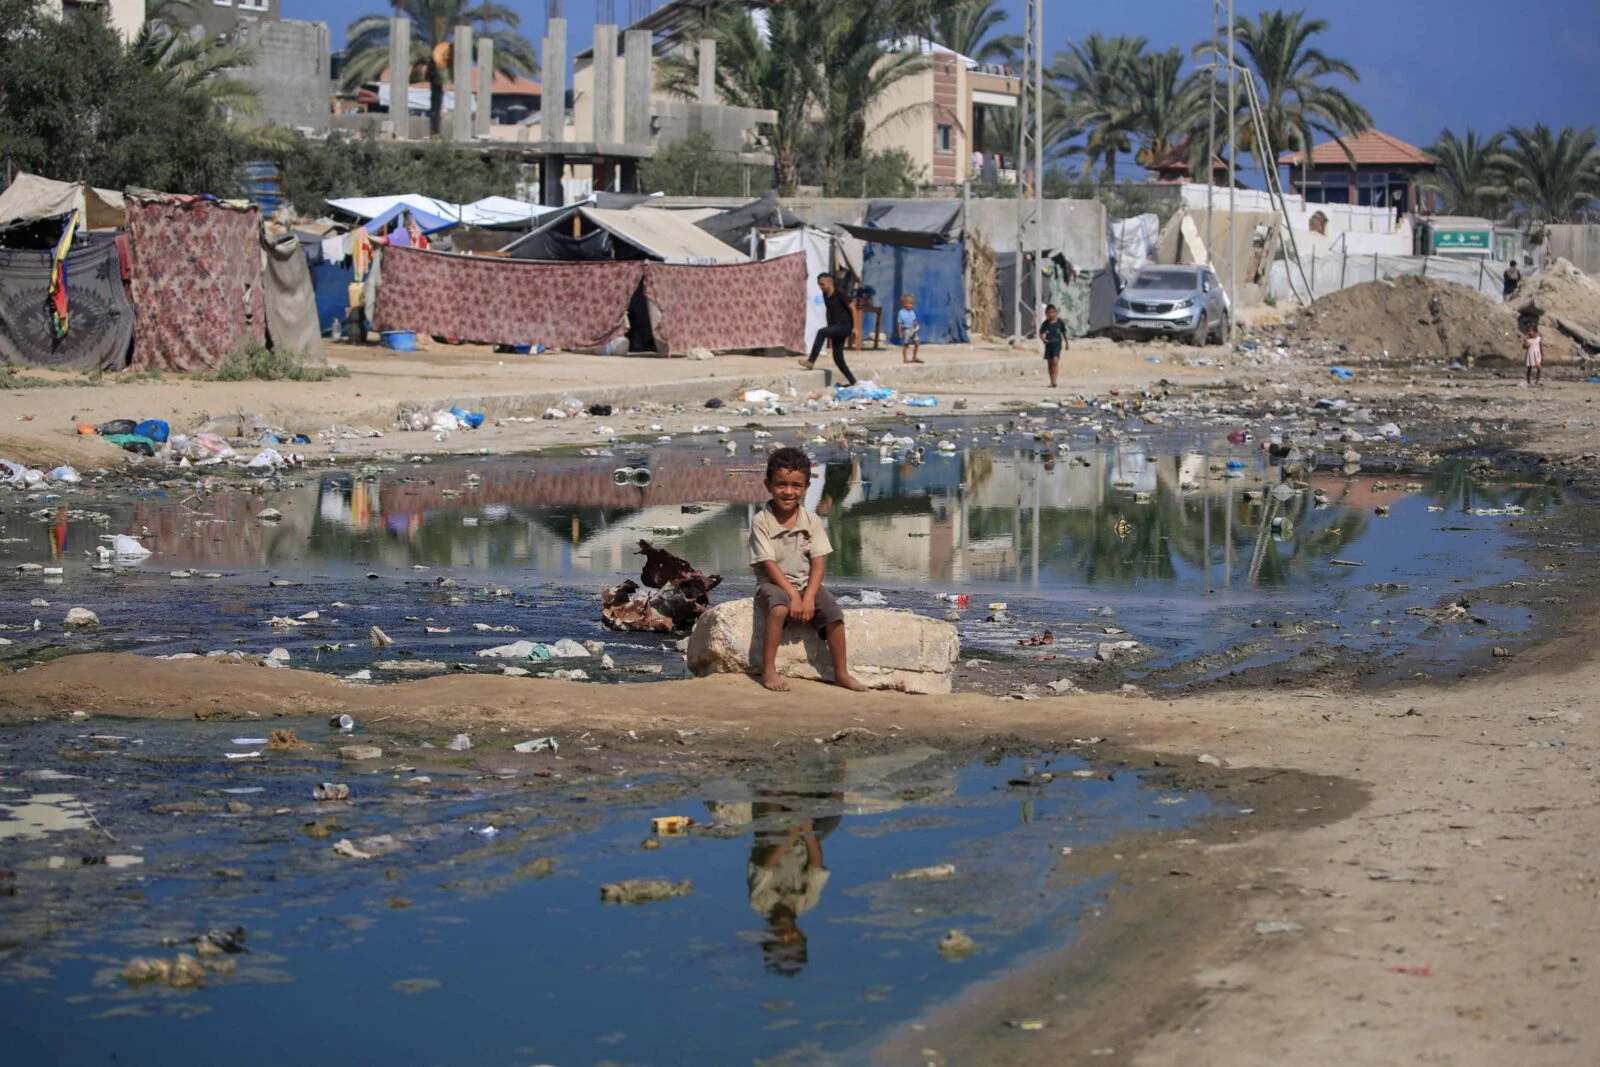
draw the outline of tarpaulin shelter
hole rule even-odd
[[[966,343],[969,339],[964,292],[964,246],[960,243],[943,243],[928,249],[870,242],[865,245],[862,285],[874,290],[883,316],[884,334],[898,342],[896,318],[902,296],[909,294],[913,297],[920,326],[919,340],[923,343]]]
[[[79,211],[87,229],[116,229],[124,226],[124,198],[121,193],[92,187],[82,183],[61,182],[28,173],[19,173],[0,196],[0,227],[68,215],[75,210]]]
[[[298,237],[288,234],[273,238],[262,232],[263,294],[267,333],[271,347],[275,350],[295,353],[304,358],[319,363],[324,362],[319,316],[311,272]]]
[[[212,370],[229,356],[265,339],[258,209],[254,205],[240,207],[205,198],[145,195],[127,197],[125,207],[132,262],[132,302],[138,313],[135,318],[132,366],[137,369],[187,372]]]
[[[495,344],[538,344],[571,350],[605,349],[626,332],[628,307],[643,278],[643,263],[532,263],[497,257],[468,256],[391,246],[381,251],[381,282],[377,289],[374,318],[378,330],[408,330],[428,335]]]
[[[535,230],[502,249],[513,258],[559,261],[618,259],[648,259],[677,264],[748,263],[749,257],[727,246],[698,227],[666,210],[644,207],[625,210],[578,206],[563,211]]]
[[[748,250],[750,234],[755,231],[796,229],[804,224],[800,218],[782,207],[775,193],[770,193],[736,208],[693,221],[696,226],[732,247],[741,250]]]
[[[397,195],[330,199],[325,202],[338,213],[364,221],[375,219],[391,211],[399,205],[424,212],[436,218],[447,218],[459,221],[461,210],[460,205],[419,194],[401,194]]]
[[[310,268],[314,292],[315,307],[320,333],[325,336],[330,334],[335,321],[344,323],[349,305],[349,286],[354,280],[353,266],[346,260],[333,261],[324,259]]]
[[[950,239],[961,209],[959,202],[930,200],[926,201],[874,201],[869,204],[862,224],[843,224],[841,228],[862,240],[904,247],[930,249]]]
[[[826,326],[826,305],[820,289],[813,281],[818,275],[833,272],[832,254],[834,237],[825,231],[810,227],[805,227],[766,234],[763,242],[765,258],[769,260],[802,252],[806,257],[807,275],[802,298],[806,309],[804,337],[809,341],[821,329]]]
[[[364,227],[369,234],[378,235],[386,232],[405,215],[414,221],[423,234],[430,234],[453,228],[459,223],[454,219],[435,215],[425,210],[406,204],[397,204],[366,223]]]
[[[799,353],[806,349],[805,291],[809,274],[805,255],[795,254],[756,263],[709,266],[691,266],[648,263],[644,271],[644,293],[652,306],[653,330],[658,347],[674,354],[697,348],[723,351],[780,348]]]
[[[1055,304],[1070,337],[1083,337],[1111,327],[1112,309],[1118,293],[1115,272],[1108,266],[1097,271],[1078,271],[1059,253],[1049,253],[1044,257],[1042,267],[1035,269],[1036,254],[1029,252],[1025,254],[1023,287],[1024,324],[1035,334],[1032,309],[1037,298],[1044,304]],[[999,334],[1009,336],[1015,332],[1016,292],[1016,268],[1014,256],[1005,255],[996,264],[996,285]]]
[[[65,278],[70,315],[67,333],[58,339],[53,330],[47,300],[51,276],[52,252],[45,250],[0,248],[0,363],[74,370],[121,370],[126,364],[134,328],[134,316],[124,288],[117,244],[110,234],[79,235],[65,259]]]

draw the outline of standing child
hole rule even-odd
[[[1039,335],[1044,343],[1044,355],[1047,365],[1051,388],[1057,388],[1059,364],[1062,353],[1068,346],[1065,323],[1059,320],[1057,306],[1048,304],[1045,310],[1045,321],[1040,325]]]
[[[904,294],[901,299],[901,308],[897,317],[899,333],[902,345],[902,363],[922,363],[920,356],[920,324],[914,309],[915,302],[913,294]]]
[[[1530,386],[1542,385],[1542,338],[1536,324],[1529,322],[1523,342],[1526,368],[1525,377],[1526,383]]]
[[[790,689],[776,671],[776,657],[785,625],[791,621],[814,627],[826,643],[832,660],[834,685],[861,692],[866,688],[849,674],[843,612],[822,583],[831,543],[820,519],[801,505],[811,481],[811,462],[804,452],[791,446],[775,450],[768,460],[765,484],[772,499],[755,515],[749,539],[750,561],[758,581],[755,603],[756,618],[764,620],[760,682],[769,690],[781,692]]]

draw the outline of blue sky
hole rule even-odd
[[[1595,0],[1379,0],[1306,0],[1302,3],[1259,4],[1238,0],[1235,8],[1241,16],[1264,8],[1301,6],[1332,23],[1322,49],[1351,61],[1363,75],[1351,92],[1372,114],[1378,128],[1413,143],[1427,145],[1443,127],[1489,130],[1543,121],[1554,126],[1600,123],[1600,3]],[[1127,0],[1119,4],[1084,4],[1071,0],[1045,0],[1046,54],[1061,49],[1067,40],[1094,32],[1146,35],[1153,47],[1188,46],[1209,36],[1210,10],[1207,0]],[[345,27],[359,15],[388,10],[388,4],[371,0],[283,0],[284,17],[329,21],[337,48],[343,43]],[[589,45],[594,0],[562,0],[575,51]],[[545,0],[507,0],[521,14],[524,35],[536,41],[543,33]],[[999,0],[1020,31],[1022,0]],[[613,0],[620,21],[625,21],[631,0]]]

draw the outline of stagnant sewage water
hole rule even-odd
[[[1095,771],[1069,753],[964,765],[929,747],[853,757],[841,751],[726,781],[617,778],[581,787],[534,775],[559,773],[583,742],[569,738],[563,756],[495,754],[481,773],[410,742],[370,770],[282,751],[231,761],[224,753],[262,749],[247,735],[259,725],[98,719],[0,729],[0,1034],[8,1063],[289,1063],[311,1058],[343,1063],[592,1064],[855,1063],[892,1029],[1031,953],[1069,945],[1113,877],[1073,879],[1063,854],[1146,829],[1178,830],[1204,815],[1251,817],[1126,775]],[[209,931],[242,929],[241,952],[212,956],[203,988],[131,983],[119,975],[133,957],[173,958]],[[601,902],[601,884],[639,878],[689,883],[684,896],[636,906]],[[647,850],[653,816],[689,815],[698,825]],[[352,787],[348,802],[313,802],[312,785],[331,777]],[[940,941],[957,928],[977,944],[969,954],[941,952]],[[273,720],[317,741],[330,731],[320,720]],[[949,864],[950,877],[897,880],[897,872]],[[373,858],[342,858],[331,845],[347,839]]]
[[[600,588],[638,574],[637,541],[648,539],[727,579],[713,599],[751,595],[745,543],[751,513],[765,499],[760,455],[729,458],[719,446],[685,440],[596,458],[534,456],[314,470],[289,475],[261,493],[184,488],[93,488],[0,496],[0,625],[6,626],[0,656],[20,661],[58,647],[175,654],[286,649],[294,666],[348,673],[380,664],[499,670],[476,652],[515,640],[604,639],[619,671],[587,671],[600,682],[682,676],[682,658],[669,638],[604,632],[597,607]],[[1476,610],[1483,623],[1445,629],[1406,610],[1521,575],[1521,563],[1507,556],[1519,523],[1559,505],[1562,491],[1548,484],[1478,482],[1460,462],[1426,474],[1316,472],[1305,491],[1281,498],[1282,472],[1254,445],[1230,446],[1215,432],[1164,433],[1099,442],[1080,434],[1066,456],[1015,435],[910,462],[901,450],[868,448],[862,457],[823,447],[807,504],[826,517],[835,547],[828,583],[842,594],[866,588],[896,606],[945,617],[953,605],[940,595],[968,594],[972,608],[956,616],[966,654],[1018,655],[1018,641],[1052,631],[1051,657],[1089,657],[1111,624],[1150,650],[1136,673],[1169,670],[1168,683],[1205,677],[1184,663],[1237,647],[1250,663],[1273,663],[1319,643],[1362,655],[1408,651],[1414,667],[1435,666],[1528,625],[1527,610],[1487,605]],[[94,552],[113,533],[139,534],[155,554],[140,563],[93,571]],[[95,610],[101,629],[62,637],[59,619],[72,604]],[[615,484],[613,468],[647,467],[650,485]],[[366,637],[377,624],[398,642],[374,655]],[[60,566],[61,575],[12,574],[22,562]],[[374,681],[411,675],[378,667]],[[274,523],[256,518],[267,507],[283,516]]]

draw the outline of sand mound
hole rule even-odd
[[[1523,356],[1516,312],[1465,287],[1416,276],[1404,276],[1355,286],[1319,299],[1306,312],[1304,329],[1307,336],[1344,345],[1355,355],[1377,356],[1386,351],[1393,360],[1436,359],[1503,359],[1521,363]],[[1547,361],[1569,360],[1573,355],[1571,344],[1548,329],[1545,330]]]
[[[1509,303],[1519,312],[1535,311],[1542,315],[1553,315],[1594,337],[1600,337],[1600,281],[1584,273],[1567,260],[1559,257],[1543,271],[1525,278]]]

